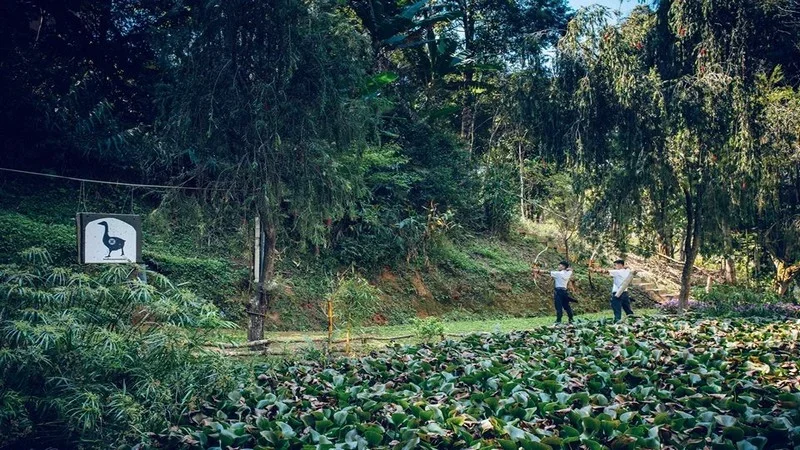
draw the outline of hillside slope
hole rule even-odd
[[[149,199],[110,189],[94,189],[89,196],[62,184],[32,184],[15,180],[4,180],[0,185],[0,262],[12,262],[19,251],[32,246],[46,247],[57,265],[70,265],[76,262],[75,211],[131,212],[143,215],[144,243],[143,257],[149,268],[165,275],[217,303],[230,318],[243,322],[250,283],[245,233],[247,225],[234,226],[222,237],[205,232],[196,206],[182,204],[166,208]],[[402,324],[414,317],[438,316],[447,319],[476,319],[535,316],[552,314],[552,280],[547,276],[532,276],[530,268],[550,237],[528,233],[514,233],[504,240],[488,236],[464,234],[453,240],[443,240],[432,245],[426,254],[400,267],[377,267],[366,270],[369,280],[382,291],[382,310],[371,319],[374,324]],[[268,330],[316,330],[325,328],[324,301],[332,285],[332,274],[336,272],[329,260],[311,255],[289,255],[279,261],[279,281],[285,287],[272,304]],[[584,265],[577,263],[575,267],[575,296],[580,302],[573,307],[579,313],[606,310],[611,280],[595,274],[591,284]],[[537,266],[552,269],[564,257],[551,247],[540,255]],[[639,301],[633,306],[644,307],[651,303],[645,294],[635,291],[633,297]]]

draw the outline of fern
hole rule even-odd
[[[36,267],[40,267],[49,265],[53,261],[47,249],[40,247],[31,247],[22,251],[20,256],[27,261],[32,265]]]
[[[66,285],[72,274],[70,269],[66,268],[58,267],[54,267],[51,271],[46,277],[46,281],[49,286],[62,286]]]
[[[86,272],[50,266],[47,254],[39,249],[22,251],[22,265],[0,266],[0,295],[7,300],[0,312],[0,441],[25,443],[25,438],[39,433],[52,434],[73,440],[71,446],[107,446],[140,440],[146,432],[161,431],[171,421],[199,405],[200,399],[230,390],[238,370],[234,363],[199,349],[204,329],[235,326],[220,318],[219,312],[211,303],[184,289],[177,288],[163,276],[148,272],[149,283],[133,277],[136,266],[113,266],[98,272]]]

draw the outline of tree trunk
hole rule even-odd
[[[671,237],[668,237],[659,233],[659,252],[664,255],[668,256],[672,259],[674,256],[674,246],[671,241]]]
[[[464,90],[465,94],[464,103],[462,107],[461,128],[461,136],[467,143],[470,156],[473,156],[474,146],[475,108],[475,99],[472,90],[472,86],[474,79],[474,72],[472,67],[466,66],[464,73]],[[468,58],[474,57],[475,20],[472,14],[472,3],[465,1],[461,3],[465,50]]]
[[[761,246],[762,240],[761,233],[758,233],[757,238],[753,246],[752,259],[753,257],[753,267],[752,272],[751,279],[756,279],[760,278],[761,257]]]
[[[656,217],[656,223],[658,244],[660,253],[673,259],[674,255],[673,231],[668,222],[667,215],[667,200],[660,201],[660,207]]]
[[[725,259],[724,263],[725,281],[726,284],[737,284],[737,276],[736,271],[735,262],[732,256],[728,255]]]
[[[732,255],[733,251],[732,239],[730,227],[726,219],[723,219],[722,228],[724,243],[724,266],[725,284],[736,284],[737,282],[735,262]]]
[[[789,290],[789,288],[795,279],[800,276],[800,262],[793,264],[789,264],[784,260],[773,255],[772,258],[776,269],[776,273],[774,282],[777,294],[780,296],[784,296]]]
[[[684,189],[686,217],[685,237],[682,252],[685,256],[684,263],[681,275],[681,287],[679,297],[679,312],[684,312],[688,307],[688,302],[691,286],[691,277],[695,260],[699,251],[701,232],[700,207],[701,193],[695,198],[688,189]]]
[[[263,263],[260,278],[257,286],[257,290],[250,302],[248,335],[248,341],[262,340],[264,335],[264,324],[271,297],[274,291],[274,277],[276,257],[276,240],[277,234],[274,225],[269,225],[266,231],[263,235],[263,246],[262,257]]]
[[[465,99],[465,103],[462,108],[461,138],[467,143],[469,155],[472,156],[474,151],[474,124],[475,120],[474,113],[474,102],[473,95],[469,92],[468,92]],[[467,77],[465,84],[469,90],[472,83],[472,74],[467,72]]]
[[[520,197],[520,213],[523,220],[527,219],[527,216],[525,204],[525,196],[524,173],[524,163],[522,147],[522,141],[520,140],[518,147],[519,171]]]

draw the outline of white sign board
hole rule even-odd
[[[81,263],[129,263],[141,261],[141,224],[140,217],[136,215],[101,214],[91,213],[79,213],[77,218],[78,230],[79,256]]]

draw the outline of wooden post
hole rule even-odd
[[[250,322],[248,328],[248,341],[254,341],[263,339],[264,319],[276,286],[274,280],[276,257],[276,247],[277,231],[274,225],[268,223],[266,231],[258,219],[256,239],[254,265],[254,278],[256,287],[250,302],[248,314],[250,315]]]
[[[348,323],[346,331],[345,351],[348,356],[351,352],[350,340],[351,328],[349,323]]]
[[[254,265],[253,263],[254,281],[255,283],[259,283],[261,275],[261,231],[260,218],[258,215],[255,219],[254,232]]]
[[[327,307],[328,329],[328,343],[329,349],[332,344],[333,328],[334,323],[333,314],[333,302],[330,296],[327,300]]]
[[[527,219],[527,216],[525,206],[525,197],[524,174],[524,162],[522,148],[522,142],[521,139],[518,145],[519,169],[520,197],[520,211],[521,217],[523,221]]]

